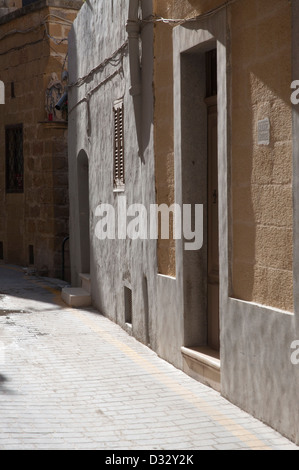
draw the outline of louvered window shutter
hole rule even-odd
[[[114,160],[114,189],[123,189],[125,183],[124,160],[124,108],[123,101],[119,101],[114,104]]]

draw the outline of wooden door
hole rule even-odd
[[[220,349],[219,332],[219,239],[218,216],[218,160],[217,115],[217,105],[208,106],[208,346],[217,351]]]

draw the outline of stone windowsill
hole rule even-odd
[[[42,124],[45,128],[54,129],[67,129],[68,125],[68,121],[50,121],[46,120],[44,121],[40,121],[39,124]]]

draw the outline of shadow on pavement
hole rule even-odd
[[[6,386],[4,384],[9,380],[2,374],[0,374],[0,393],[9,394],[13,394],[14,392],[6,388]]]
[[[63,287],[69,284],[59,279],[48,278],[44,277],[34,276],[27,273],[26,269],[17,266],[9,265],[0,265],[0,300],[6,296],[9,296],[21,299],[31,300],[41,302],[58,304],[61,308],[65,306],[62,300],[60,300],[60,293]]]

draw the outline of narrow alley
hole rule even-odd
[[[58,449],[73,450],[77,449],[114,450],[234,450],[244,449],[249,450],[298,450],[298,447],[273,430],[222,398],[217,392],[194,380],[158,357],[153,351],[138,342],[117,325],[91,308],[82,310],[69,308],[61,300],[62,281],[34,276],[24,269],[10,265],[0,265],[0,398],[1,420],[0,450],[22,449],[53,450]]]

